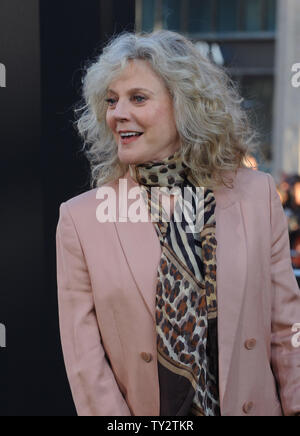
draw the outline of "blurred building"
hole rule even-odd
[[[278,25],[276,51],[276,81],[274,111],[274,115],[273,172],[278,180],[282,171],[288,174],[300,174],[300,87],[293,86],[292,79],[296,72],[292,72],[293,65],[300,63],[300,0],[277,0],[278,4]]]
[[[261,156],[256,156],[259,164],[259,169],[271,172],[278,179],[281,172],[299,172],[300,126],[300,89],[292,87],[292,66],[300,60],[300,52],[296,50],[300,45],[300,0],[136,0],[136,29],[147,31],[163,28],[180,32],[195,41],[201,52],[211,57],[217,64],[224,66],[237,83],[244,98],[244,107],[248,110],[253,122],[260,134]]]

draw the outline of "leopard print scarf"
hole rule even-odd
[[[215,207],[216,203],[213,191],[199,187],[196,191],[196,182],[188,168],[182,161],[180,149],[171,156],[160,161],[129,166],[131,176],[141,185],[144,198],[148,206],[151,218],[160,241],[162,252],[157,274],[156,305],[156,323],[159,379],[160,389],[160,416],[219,416],[218,365],[217,314],[216,271]],[[181,201],[177,200],[172,217],[164,210],[153,187],[178,188],[182,196]],[[186,212],[182,213],[184,205],[187,211],[195,212],[193,216],[203,221],[201,227],[193,232],[189,231],[191,220],[186,220]],[[186,203],[185,196],[186,192],[185,187],[192,194]],[[176,216],[182,216],[182,222],[176,222]]]

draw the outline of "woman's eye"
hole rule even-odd
[[[133,100],[137,103],[142,103],[147,99],[144,96],[136,95],[132,97],[132,101]],[[112,98],[108,98],[104,100],[108,105],[109,106],[115,106],[117,103],[117,99]]]
[[[136,95],[132,98],[138,103],[141,103],[145,101],[146,100],[144,96]]]
[[[110,106],[115,104],[116,102],[116,100],[112,98],[109,98],[105,100],[108,105]]]

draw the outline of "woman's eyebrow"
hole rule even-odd
[[[143,91],[148,92],[154,95],[154,92],[146,88],[134,88],[129,91],[130,92],[136,92]]]
[[[154,92],[146,88],[133,88],[128,90],[128,93],[132,93],[142,91],[147,92],[154,95]],[[112,89],[108,89],[107,92],[110,92],[114,94],[117,94],[117,92]]]

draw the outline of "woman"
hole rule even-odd
[[[225,73],[200,55],[192,43],[178,34],[166,30],[146,35],[123,34],[109,43],[97,61],[90,66],[84,79],[84,107],[77,124],[92,168],[92,189],[61,204],[57,233],[57,274],[61,338],[67,373],[78,415],[198,416],[295,415],[300,412],[300,294],[291,266],[287,224],[273,178],[268,174],[247,168],[244,158],[250,150],[251,133],[237,92]]]

